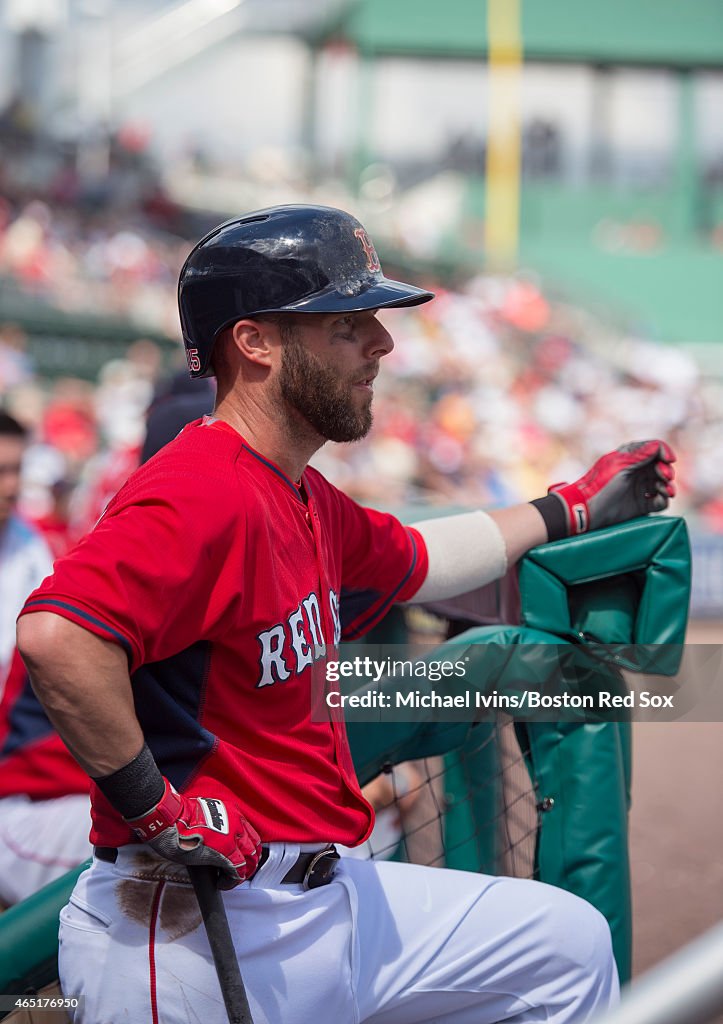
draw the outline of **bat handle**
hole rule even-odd
[[[194,888],[199,907],[206,931],[227,1013],[229,1024],[253,1024],[251,1013],[222,898],[217,886],[218,872],[216,868],[203,866],[189,866],[187,870]]]

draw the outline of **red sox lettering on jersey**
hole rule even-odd
[[[286,682],[292,674],[299,675],[316,661],[326,656],[327,645],[324,639],[319,599],[313,592],[304,598],[285,623],[279,623],[257,635],[260,648],[260,673],[257,687],[267,686],[277,682]],[[339,597],[331,589],[328,593],[328,605],[334,628],[333,647],[337,647],[341,638],[341,624],[339,610]]]
[[[373,814],[358,788],[343,721],[312,721],[313,667],[342,640],[358,638],[382,618],[393,602],[411,599],[427,574],[426,548],[419,534],[388,515],[362,508],[308,467],[298,487],[277,466],[252,449],[229,424],[208,418],[187,426],[176,439],[136,472],[113,500],[99,524],[27,601],[23,614],[38,610],[54,612],[126,649],[140,726],[161,770],[180,793],[237,802],[264,841],[315,842],[333,834],[348,846],[360,841],[371,828]],[[127,825],[98,792],[92,792],[92,843],[116,847],[135,840]]]

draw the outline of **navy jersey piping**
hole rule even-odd
[[[24,610],[32,608],[38,605],[59,607],[65,610],[70,611],[89,622],[104,629],[106,632],[117,638],[118,642],[124,649],[130,658],[132,655],[132,648],[127,638],[101,620],[96,618],[83,610],[69,603],[55,599],[37,598],[25,603]]]
[[[291,488],[297,498],[299,497],[299,490],[287,476],[278,467],[255,451],[245,443],[241,447],[282,479],[287,486]]]

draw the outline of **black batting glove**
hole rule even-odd
[[[663,511],[675,493],[673,464],[676,457],[671,447],[659,439],[626,444],[598,459],[588,472],[576,482],[555,484],[549,488],[548,497],[532,502],[544,517],[548,529],[548,539],[554,540],[608,526],[650,513]],[[553,499],[563,507],[552,505]]]

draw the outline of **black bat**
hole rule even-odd
[[[188,870],[196,895],[212,954],[227,1013],[229,1024],[254,1024],[221,896],[217,886],[218,872],[214,867],[189,866]]]

